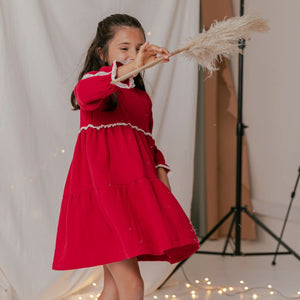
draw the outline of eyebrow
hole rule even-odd
[[[117,46],[122,45],[129,45],[132,43],[128,42],[122,42],[118,44],[117,45]],[[137,45],[139,46],[144,45],[142,44],[144,43],[140,43],[140,44]]]

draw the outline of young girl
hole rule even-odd
[[[167,174],[170,170],[161,151],[156,146],[152,134],[153,121],[151,100],[146,92],[141,74],[137,74],[129,79],[114,85],[111,81],[156,59],[160,56],[165,56],[164,62],[168,62],[170,55],[167,49],[146,43],[144,31],[137,19],[124,14],[116,14],[106,18],[98,24],[97,33],[87,53],[85,64],[70,100],[75,111],[80,108],[80,128],[74,154],[65,185],[58,226],[55,251],[52,268],[56,270],[68,270],[103,265],[104,269],[104,287],[99,300],[142,300],[144,292],[144,283],[139,270],[138,261],[167,261],[172,264],[186,259],[199,249],[199,243],[192,224],[171,192]]]

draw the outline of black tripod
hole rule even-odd
[[[222,252],[208,251],[198,251],[195,253],[204,254],[236,256],[272,255],[277,255],[292,254],[300,261],[300,256],[286,244],[265,225],[254,215],[248,211],[247,207],[241,205],[242,177],[242,138],[244,134],[244,129],[248,127],[244,125],[242,120],[243,88],[243,54],[239,54],[238,90],[238,109],[237,132],[236,174],[236,205],[232,207],[230,211],[200,240],[200,245],[202,245],[232,214],[233,216],[226,241]],[[259,252],[245,253],[241,252],[241,216],[243,212],[250,217],[253,221],[263,229],[277,241],[278,241],[278,245],[282,245],[287,251],[283,252],[273,252]],[[226,250],[234,227],[235,225],[235,250],[231,253],[227,253]],[[159,290],[173,274],[188,258],[179,263],[173,271],[159,287]],[[240,16],[244,15],[244,0],[240,0]],[[240,40],[239,48],[243,51],[245,47],[245,40]]]

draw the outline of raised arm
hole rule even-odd
[[[134,87],[134,81],[132,77],[127,80],[114,85],[110,82],[115,79],[117,75],[118,69],[124,65],[124,62],[116,60],[110,66],[105,66],[101,67],[99,71],[92,71],[85,74],[82,78],[77,84],[74,89],[75,96],[78,103],[80,107],[84,110],[95,110],[100,106],[102,101],[113,93],[119,88],[130,88]]]

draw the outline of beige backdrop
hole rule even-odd
[[[225,59],[220,66],[220,70],[205,82],[205,109],[206,119],[205,123],[206,145],[206,197],[207,219],[207,230],[209,231],[235,204],[236,158],[236,134],[237,112],[237,100],[234,88],[229,63]],[[202,0],[202,12],[203,24],[206,31],[214,20],[223,20],[225,16],[230,18],[233,14],[231,0]],[[247,205],[248,210],[252,211],[250,192],[248,157],[246,141],[245,135],[243,141],[243,161],[242,184],[242,205]],[[256,239],[255,224],[246,214],[242,214],[242,238],[247,239]],[[229,218],[211,238],[227,235],[231,220]]]

